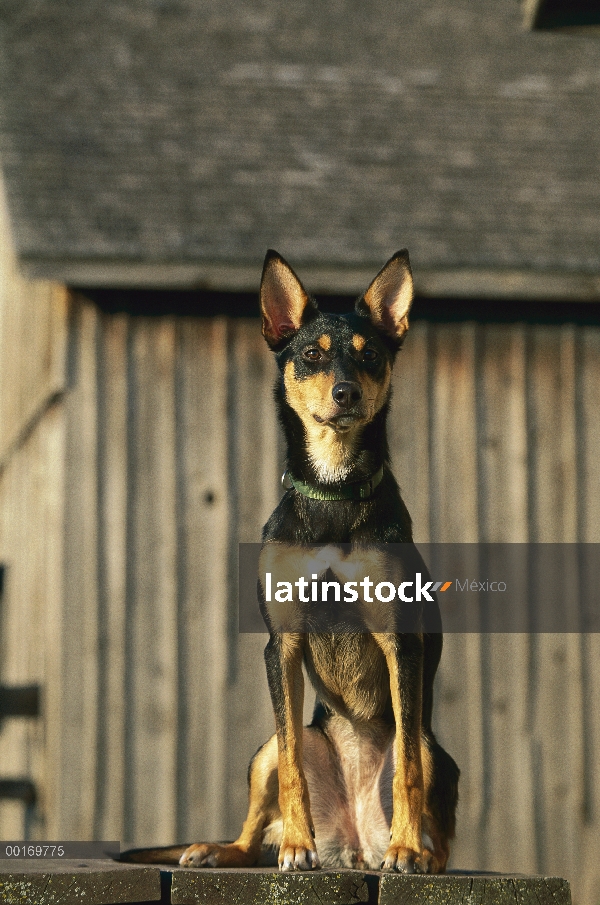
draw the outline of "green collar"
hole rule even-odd
[[[350,483],[329,489],[322,489],[302,482],[292,476],[287,470],[282,477],[282,485],[288,488],[292,487],[298,492],[307,497],[324,501],[335,500],[349,500],[360,501],[369,499],[382,480],[384,472],[383,464],[367,481]]]

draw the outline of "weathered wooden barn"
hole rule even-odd
[[[275,3],[202,0],[0,0],[0,159],[4,176],[0,236],[0,681],[5,688],[40,685],[41,717],[5,719],[0,727],[0,780],[28,780],[37,800],[0,799],[1,838],[115,838],[139,844],[233,837],[245,812],[247,760],[274,728],[261,655],[265,637],[237,634],[236,544],[259,539],[261,525],[278,499],[282,455],[271,392],[274,370],[253,313],[263,255],[270,245],[289,258],[309,289],[324,296],[359,294],[398,246],[410,249],[418,292],[414,322],[398,365],[391,432],[394,463],[420,541],[600,542],[600,43],[593,33],[536,30],[534,4],[508,0],[390,0]],[[448,635],[438,683],[437,729],[463,771],[454,866],[565,875],[572,883],[576,903],[597,905],[600,892],[600,635]]]

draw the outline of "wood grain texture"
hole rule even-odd
[[[102,317],[98,349],[98,419],[102,427],[98,434],[98,564],[99,638],[102,666],[99,691],[99,724],[97,791],[97,808],[94,817],[94,833],[97,838],[108,838],[111,829],[117,838],[125,838],[124,801],[129,783],[125,767],[126,707],[128,669],[126,644],[127,630],[127,546],[128,480],[128,399],[127,354],[130,331],[127,318],[122,315]]]
[[[392,399],[388,425],[389,443],[395,473],[401,489],[402,496],[411,515],[414,541],[426,543],[431,540],[430,483],[430,406],[429,377],[431,365],[430,348],[431,328],[424,322],[418,322],[410,331],[396,363],[393,374]]]
[[[67,361],[68,388],[9,458],[0,478],[0,560],[9,566],[1,619],[1,679],[16,682],[40,681],[44,687],[44,716],[41,724],[6,723],[0,734],[2,775],[30,774],[38,784],[42,799],[32,834],[121,838],[137,845],[233,838],[245,814],[247,762],[274,729],[262,654],[266,636],[237,634],[237,543],[258,540],[262,524],[279,498],[282,449],[271,390],[275,366],[253,320],[108,317],[81,298],[72,301]],[[600,332],[596,328],[432,323],[413,326],[398,362],[390,421],[390,447],[394,469],[414,518],[416,538],[423,541],[598,541],[599,465]],[[600,802],[600,662],[597,635],[472,634],[447,636],[437,684],[436,733],[462,769],[454,866],[563,874],[572,881],[576,903],[592,905],[599,880],[596,851]],[[20,835],[24,827],[22,809],[0,804],[0,835]],[[555,581],[572,580],[556,565]]]
[[[175,459],[175,392],[174,385],[175,323],[170,319],[159,319],[155,322],[140,320],[133,321],[130,352],[130,423],[129,451],[131,458],[129,480],[128,656],[133,664],[126,694],[129,699],[131,725],[127,740],[126,758],[129,764],[130,805],[133,825],[126,828],[146,839],[159,828],[159,841],[168,840],[176,831],[177,643],[177,607]]]
[[[218,871],[203,870],[174,870],[170,897],[173,905],[196,905],[201,902],[210,905],[272,905],[283,902],[293,902],[299,905],[321,905],[325,902],[335,905],[357,905],[368,902],[374,905],[377,900],[376,882],[368,883],[366,874],[352,870],[281,873],[276,870],[262,869],[244,870],[226,869]]]
[[[79,905],[83,900],[89,905],[120,905],[161,900],[160,872],[156,868],[127,865],[120,865],[114,862],[101,861],[82,864],[73,861],[67,862],[39,861],[24,859],[16,861],[0,860],[0,904],[5,905]]]
[[[427,903],[433,905],[449,905],[453,902],[466,901],[483,905],[549,905],[570,905],[571,897],[568,883],[560,878],[546,877],[497,876],[485,876],[407,877],[382,875],[380,883],[379,905],[404,905],[408,903]]]
[[[19,446],[53,400],[64,391],[66,378],[67,292],[64,286],[46,281],[28,281],[20,273],[15,257],[3,183],[0,178],[0,469],[2,469],[10,452]]]
[[[66,638],[63,644],[61,718],[64,739],[57,768],[61,777],[61,797],[59,830],[74,833],[74,838],[86,838],[92,832],[96,803],[95,798],[100,667],[98,596],[98,490],[97,347],[99,327],[98,314],[93,306],[74,304],[71,311],[69,345],[71,389],[65,401],[66,434],[65,445],[66,468],[64,502],[64,562],[62,630]],[[81,790],[76,798],[71,794],[71,783]]]
[[[227,689],[230,523],[228,488],[229,469],[227,388],[228,362],[228,325],[224,318],[211,321],[186,321],[179,326],[178,383],[179,478],[178,486],[180,533],[178,546],[180,579],[178,629],[180,649],[179,672],[180,756],[178,769],[180,794],[179,831],[185,839],[223,838],[229,779],[226,773],[226,729],[228,716],[225,704]]]

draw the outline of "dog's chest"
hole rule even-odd
[[[372,636],[366,632],[356,633],[345,632],[338,634],[309,633],[306,637],[305,652],[305,663],[309,677],[320,699],[336,711],[354,719],[367,720],[381,716],[389,710],[389,676],[384,656]]]

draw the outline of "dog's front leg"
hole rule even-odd
[[[393,784],[393,813],[389,846],[381,867],[407,873],[418,871],[427,872],[429,857],[423,850],[421,826],[424,796],[424,786],[421,756],[421,731],[423,664],[423,637],[416,634],[379,634],[374,635],[385,656],[389,672],[392,703],[396,726],[396,760]]]
[[[279,856],[279,868],[284,871],[297,869],[308,870],[320,866],[315,846],[307,783],[304,773],[302,759],[304,681],[302,671],[303,635],[283,633],[272,635],[265,650],[265,658],[269,686],[275,715],[278,751],[279,804],[283,821],[283,830]]]

